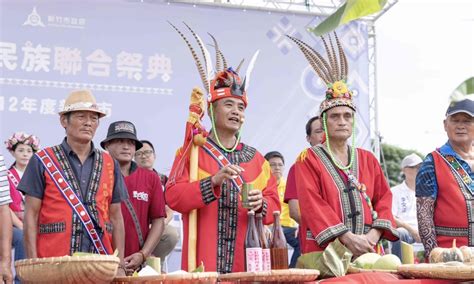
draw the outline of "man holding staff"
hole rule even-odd
[[[248,191],[249,209],[263,214],[265,223],[273,223],[271,211],[280,210],[275,178],[271,174],[269,164],[256,149],[240,142],[240,131],[244,121],[247,104],[246,86],[236,71],[226,66],[226,62],[215,41],[218,61],[216,65],[216,74],[213,80],[209,81],[206,73],[200,72],[201,78],[208,93],[208,114],[212,123],[212,128],[206,142],[203,138],[207,135],[200,125],[199,119],[203,116],[202,92],[198,89],[193,90],[190,116],[188,120],[185,145],[178,151],[165,192],[166,201],[171,208],[183,214],[184,232],[182,266],[183,270],[191,270],[193,265],[203,262],[206,270],[227,273],[244,271],[244,245],[247,223],[247,208],[243,207],[240,191],[243,183],[252,184],[253,190]],[[191,46],[185,38],[199,68],[202,64]],[[191,247],[187,240],[197,237],[195,247]],[[194,221],[197,223],[196,232],[193,232]],[[192,32],[199,44],[200,38]],[[192,214],[196,214],[196,221],[192,220]],[[205,55],[204,47],[200,43],[200,47]],[[205,59],[208,63],[210,58]],[[183,38],[183,34],[178,31]]]

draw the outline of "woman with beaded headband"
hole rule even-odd
[[[7,149],[15,159],[15,160],[8,170],[8,178],[10,186],[10,192],[13,202],[9,205],[15,214],[13,222],[16,227],[22,228],[22,224],[24,209],[24,197],[21,192],[16,189],[29,161],[35,152],[39,150],[39,140],[36,136],[27,134],[23,132],[14,132],[12,136],[5,141],[5,144]]]
[[[10,207],[12,213],[13,233],[13,248],[15,249],[15,253],[14,257],[15,261],[20,260],[25,258],[25,255],[23,241],[23,225],[24,203],[24,195],[16,189],[29,161],[34,153],[40,149],[39,141],[38,137],[21,132],[16,132],[4,142],[7,149],[15,159],[15,160],[8,170],[7,175],[10,188],[10,193],[12,200]],[[17,277],[15,282],[19,283]]]
[[[187,44],[194,58],[208,97],[208,114],[211,120],[212,128],[207,138],[199,143],[197,164],[198,168],[196,182],[190,178],[190,161],[192,156],[188,154],[188,142],[178,151],[165,192],[167,203],[173,209],[183,214],[184,232],[182,262],[182,269],[187,270],[193,265],[189,263],[204,263],[206,270],[224,273],[245,271],[244,245],[247,223],[247,210],[242,205],[240,191],[242,183],[251,183],[255,189],[249,192],[250,210],[263,213],[265,223],[272,223],[271,211],[280,210],[275,178],[271,174],[269,164],[256,149],[240,141],[241,128],[244,121],[247,104],[247,90],[249,79],[249,73],[255,61],[256,54],[250,62],[246,77],[243,81],[238,74],[241,64],[235,69],[229,66],[215,38],[211,35],[216,52],[215,72],[209,54],[200,38],[190,27],[186,25],[192,35],[197,42],[204,61],[204,66],[184,34],[177,28],[173,26]],[[197,234],[196,249],[187,244],[190,237],[190,213],[197,209]],[[190,106],[191,115],[188,123],[202,117],[205,105]],[[206,131],[201,127],[186,133],[202,133]],[[193,91],[193,97],[203,93],[196,87]],[[195,259],[188,263],[187,256],[196,253]],[[200,137],[207,137],[206,133]]]
[[[347,60],[336,33],[333,37],[321,38],[327,54],[327,59],[309,45],[298,39],[288,36],[297,45],[320,78],[327,86],[326,95],[320,106],[321,119],[327,140],[302,152],[295,166],[295,172],[302,219],[300,229],[304,230],[306,238],[302,252],[320,251],[337,238],[356,256],[373,251],[381,237],[391,240],[398,239],[391,208],[392,198],[389,186],[378,162],[372,153],[355,147],[355,120],[356,109],[351,92],[346,85],[348,72]],[[352,135],[352,146],[347,143]]]

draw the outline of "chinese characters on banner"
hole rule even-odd
[[[170,57],[163,54],[156,53],[146,57],[142,54],[133,52],[122,51],[118,54],[114,56],[101,49],[96,49],[86,53],[77,48],[60,46],[49,47],[41,44],[34,44],[28,40],[22,47],[18,47],[17,43],[1,41],[0,44],[0,68],[14,71],[18,68],[26,72],[57,72],[61,75],[77,75],[81,72],[86,72],[87,76],[96,77],[109,77],[114,76],[118,78],[123,78],[134,81],[151,80],[158,78],[163,82],[168,82],[171,78],[173,71]]]
[[[23,112],[28,114],[37,113],[44,115],[57,115],[59,111],[63,109],[64,104],[64,100],[57,100],[49,98],[38,99],[29,97],[23,97],[9,96],[11,97],[0,96],[0,111],[19,112]],[[104,111],[107,117],[112,116],[112,104],[108,102],[98,102],[97,104],[100,110]]]

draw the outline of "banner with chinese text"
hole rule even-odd
[[[60,143],[64,135],[57,112],[61,109],[69,92],[74,89],[89,88],[95,95],[100,107],[109,115],[102,120],[94,140],[96,145],[105,138],[108,125],[115,120],[128,120],[136,124],[139,139],[146,139],[154,142],[157,153],[157,169],[165,173],[169,171],[176,150],[182,142],[189,98],[192,88],[196,86],[202,87],[193,59],[184,42],[166,21],[171,22],[180,28],[197,49],[191,34],[186,30],[183,21],[193,27],[207,45],[212,42],[206,32],[212,33],[217,39],[221,49],[230,65],[236,67],[242,58],[246,59],[241,72],[242,76],[254,52],[259,49],[260,54],[252,74],[248,92],[249,100],[243,132],[243,141],[257,148],[264,154],[268,151],[277,150],[283,153],[288,161],[293,161],[301,150],[307,146],[305,130],[306,120],[317,113],[326,88],[314,73],[299,50],[284,35],[288,34],[306,41],[323,54],[324,50],[320,40],[306,30],[320,22],[321,18],[309,16],[205,6],[167,3],[162,1],[143,2],[125,1],[61,1],[1,0],[0,67],[0,137],[3,141],[15,131],[23,131],[40,136],[42,147]],[[338,29],[338,34],[346,51],[349,63],[349,85],[354,91],[358,108],[357,144],[370,149],[369,128],[368,69],[367,29],[364,23],[355,22]],[[13,158],[3,151],[8,162]],[[208,45],[209,52],[214,53],[212,46]],[[207,117],[205,121],[208,129],[210,124]]]

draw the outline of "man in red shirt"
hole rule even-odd
[[[164,228],[164,220],[166,216],[165,209],[165,203],[160,178],[152,171],[143,168],[139,168],[136,163],[132,160],[136,151],[142,147],[142,143],[137,139],[135,126],[131,122],[125,121],[118,121],[111,124],[108,129],[108,133],[106,139],[101,142],[101,146],[109,152],[111,156],[119,162],[121,172],[124,178],[128,193],[129,199],[122,202],[122,211],[124,219],[125,229],[125,266],[128,275],[139,268],[157,245],[159,241]]]
[[[300,225],[300,210],[298,198],[297,193],[297,188],[294,169],[296,168],[294,163],[290,168],[288,173],[286,186],[284,198],[284,202],[288,204],[290,217],[294,220]],[[306,139],[311,146],[317,145],[323,142],[324,138],[324,130],[323,132],[321,121],[319,116],[312,116],[308,121],[305,126],[306,134]],[[297,237],[300,244],[300,248],[305,247],[305,243],[306,239],[304,235],[301,235],[301,230],[298,230],[298,233]]]
[[[287,182],[285,191],[284,202],[288,204],[290,217],[298,223],[300,223],[300,212],[297,194],[296,182],[294,172],[294,163],[290,168],[287,179]],[[324,134],[319,116],[312,116],[308,121],[305,126],[306,132],[306,139],[311,146],[317,145],[323,142]]]

